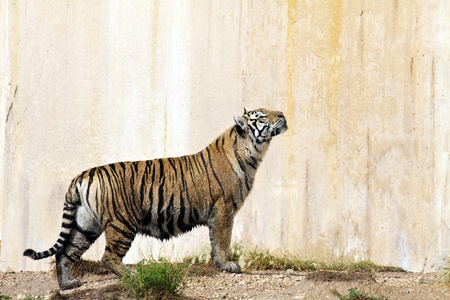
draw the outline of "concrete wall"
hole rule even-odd
[[[64,195],[70,180],[80,172],[90,167],[115,161],[148,159],[197,152],[233,123],[232,115],[241,114],[244,106],[251,108],[263,107],[284,110],[291,128],[273,142],[257,176],[255,187],[235,222],[234,237],[246,246],[256,245],[274,250],[288,250],[308,257],[357,259],[369,259],[380,264],[390,264],[414,271],[437,269],[444,256],[450,252],[449,164],[450,148],[450,42],[450,3],[446,1],[104,1],[9,1],[0,3],[1,70],[0,148],[2,161],[0,165],[1,263],[2,269],[25,270],[48,270],[48,260],[34,262],[20,255],[29,246],[42,250],[53,245],[59,232]],[[149,238],[138,238],[125,260],[132,261],[149,254],[179,257],[208,243],[207,230],[203,228],[164,244]],[[105,242],[101,240],[90,249],[88,257],[100,259]]]

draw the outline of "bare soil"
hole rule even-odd
[[[183,292],[181,299],[338,299],[332,294],[332,290],[336,290],[342,294],[347,294],[348,289],[356,287],[372,296],[383,297],[390,299],[450,299],[450,285],[440,284],[436,273],[429,273],[425,274],[404,272],[339,272],[331,271],[299,272],[290,270],[284,271],[251,271],[240,274],[232,274],[220,271],[213,266],[198,265],[190,268],[194,270],[186,279],[187,285]],[[52,299],[132,299],[127,292],[120,286],[118,277],[112,274],[95,275],[87,274],[81,277],[85,284],[79,288],[67,291],[59,290],[56,278],[53,272],[19,272],[17,273],[0,273],[0,295],[8,295],[16,299],[22,299],[27,295],[40,296]]]

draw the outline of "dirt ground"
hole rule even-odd
[[[336,290],[342,294],[347,294],[350,288],[356,288],[370,295],[379,297],[383,296],[389,299],[450,299],[450,285],[445,285],[438,282],[438,276],[435,272],[426,274],[403,272],[381,272],[377,273],[320,271],[315,272],[277,271],[253,271],[240,274],[232,274],[220,271],[211,266],[200,266],[198,274],[187,276],[187,285],[183,293],[183,299],[338,299],[332,294],[332,290]],[[40,296],[52,299],[132,299],[119,285],[117,276],[111,274],[101,275],[86,275],[81,278],[86,283],[77,289],[60,292],[55,276],[52,272],[19,272],[17,273],[0,273],[0,295],[8,295],[16,299],[22,299],[27,295]]]

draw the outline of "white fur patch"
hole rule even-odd
[[[76,221],[77,223],[82,229],[91,231],[95,231],[95,229],[99,227],[99,226],[96,220],[93,216],[91,212],[84,206],[80,206],[77,210],[76,217]]]

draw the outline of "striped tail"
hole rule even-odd
[[[45,251],[41,252],[37,252],[32,249],[26,249],[22,255],[27,256],[34,260],[38,260],[52,256],[56,254],[63,249],[69,237],[72,226],[79,203],[79,198],[78,194],[76,190],[71,188],[66,196],[66,201],[64,206],[63,213],[62,228],[58,239],[56,243],[49,249]],[[75,195],[77,199],[71,199],[70,195]],[[75,200],[73,202],[70,200]]]

